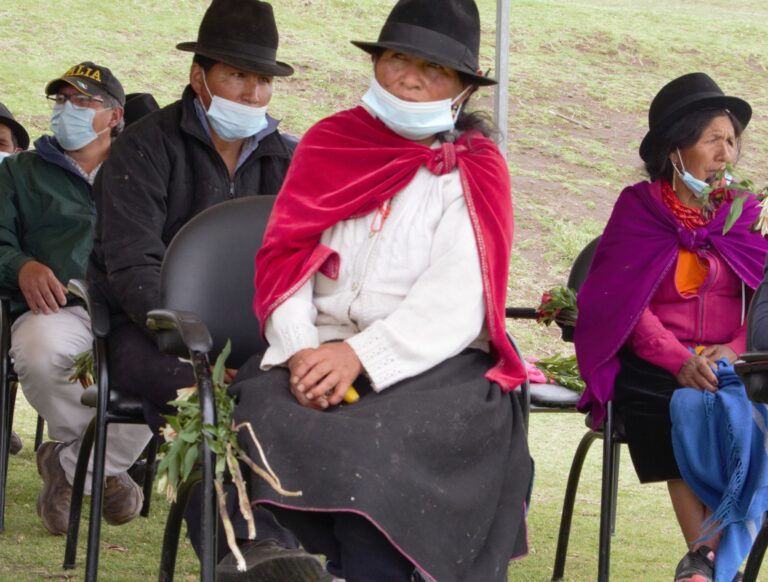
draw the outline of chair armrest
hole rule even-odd
[[[207,327],[197,314],[185,311],[165,309],[153,309],[147,315],[147,327],[157,332],[157,345],[161,352],[189,359],[191,352],[207,353],[213,348],[213,340]]]
[[[67,287],[69,292],[83,301],[90,316],[92,333],[97,337],[106,337],[109,333],[111,327],[109,310],[103,297],[96,287],[81,279],[71,279],[68,283]]]
[[[740,355],[738,360],[734,364],[734,370],[743,380],[748,397],[752,400],[759,403],[768,403],[768,352],[749,352]]]
[[[505,314],[506,318],[517,319],[536,319],[538,316],[537,310],[534,308],[512,307],[506,307]]]

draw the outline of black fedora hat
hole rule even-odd
[[[193,52],[240,69],[272,76],[291,76],[294,71],[292,67],[276,60],[279,36],[271,4],[257,0],[213,0],[204,15],[199,28],[197,41],[180,43],[176,48],[184,51]]]
[[[435,0],[399,0],[389,15],[376,42],[352,41],[354,45],[374,55],[384,49],[391,49],[413,55],[437,63],[455,70],[478,85],[496,85],[496,80],[481,75],[479,69],[480,23],[478,10],[474,0],[439,0],[437,8]]]
[[[126,102],[124,108],[124,115],[125,125],[128,126],[137,121],[146,115],[159,109],[159,105],[153,96],[149,93],[130,93],[126,95]]]
[[[26,150],[29,145],[29,135],[23,126],[17,122],[11,112],[4,104],[0,103],[0,124],[5,125],[10,129],[14,136],[18,145],[22,150]]]
[[[697,72],[687,74],[670,81],[654,97],[649,110],[649,130],[641,143],[639,151],[641,159],[647,160],[652,149],[673,123],[690,113],[704,109],[727,109],[745,128],[749,122],[752,114],[751,106],[745,101],[737,97],[726,96],[714,80],[704,73]]]

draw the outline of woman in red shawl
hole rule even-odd
[[[711,582],[719,534],[702,541],[702,523],[712,513],[682,479],[673,451],[670,403],[673,393],[683,386],[716,392],[715,362],[723,357],[732,363],[746,347],[745,308],[760,279],[768,245],[751,227],[760,211],[755,197],[747,194],[742,214],[729,230],[724,227],[732,205],[733,192],[708,193],[709,183],[738,158],[741,133],[749,121],[752,108],[740,98],[725,96],[715,82],[702,72],[676,78],[661,89],[652,102],[649,115],[650,129],[639,149],[651,180],[625,188],[615,205],[578,298],[579,316],[574,337],[580,368],[588,385],[579,407],[591,411],[596,427],[601,425],[609,399],[623,424],[634,467],[641,483],[665,481],[689,551],[678,564],[675,581]]]
[[[283,497],[256,478],[251,485],[251,499],[270,508],[282,524],[294,531],[308,552],[325,555],[329,572],[350,582],[374,580],[506,581],[508,561],[526,552],[525,502],[533,474],[519,402],[511,391],[524,380],[524,370],[505,336],[504,308],[512,234],[511,199],[507,166],[479,117],[458,112],[476,86],[494,84],[478,70],[480,23],[474,0],[444,0],[437,11],[432,0],[400,0],[389,15],[377,42],[354,42],[372,56],[374,76],[362,106],[336,114],[312,127],[299,145],[257,257],[255,310],[270,346],[241,369],[233,388],[239,397],[236,420],[251,422],[284,486],[304,491],[301,497]],[[351,385],[361,396],[355,404],[341,401]]]

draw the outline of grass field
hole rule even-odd
[[[622,187],[642,179],[637,147],[647,128],[647,107],[662,84],[686,72],[705,71],[728,92],[750,101],[755,113],[745,137],[740,173],[762,185],[768,182],[768,77],[768,5],[762,0],[643,0],[512,0],[508,135],[517,225],[508,301],[515,305],[531,305],[545,289],[564,282],[569,264],[583,245],[600,232]],[[190,55],[174,49],[177,42],[193,40],[207,0],[118,0],[111,2],[84,0],[3,0],[0,4],[0,97],[36,137],[47,130],[49,111],[42,94],[45,83],[82,59],[110,66],[128,91],[151,91],[163,106],[177,99],[187,80]],[[280,59],[296,67],[295,77],[277,81],[270,110],[286,131],[301,135],[314,121],[337,110],[356,105],[368,84],[371,69],[365,55],[347,41],[374,39],[393,1],[369,0],[284,0],[274,3],[281,34]],[[614,578],[646,581],[669,580],[684,548],[663,486],[639,487],[626,454],[622,466],[617,530],[612,551]],[[20,399],[16,422],[28,446],[10,465],[7,529],[0,537],[0,582],[82,578],[82,570],[62,571],[63,539],[46,535],[33,509],[39,484],[30,447],[35,415]],[[528,582],[549,580],[565,481],[570,460],[584,426],[581,415],[539,414],[532,417],[530,441],[538,470],[529,522],[531,555],[511,566],[509,580]],[[103,529],[101,579],[111,581],[149,580],[155,578],[166,505],[157,497],[150,519]],[[566,578],[573,581],[595,580],[599,502],[599,461],[597,449],[589,456],[574,522]],[[517,322],[511,328],[527,354],[540,355],[564,350],[555,331]],[[495,0],[479,0],[483,21],[482,68],[493,66]],[[189,544],[181,550],[178,580],[194,580],[197,568]],[[485,90],[476,102],[482,107],[491,104],[491,93]]]

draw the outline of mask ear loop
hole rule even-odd
[[[678,168],[676,163],[670,159],[670,163],[672,164],[674,170],[672,178],[672,189],[677,193],[676,182],[677,175],[683,176],[683,174],[686,170],[682,161],[682,157],[679,150],[679,147],[676,147],[677,154],[679,163],[682,168],[682,172]]]

